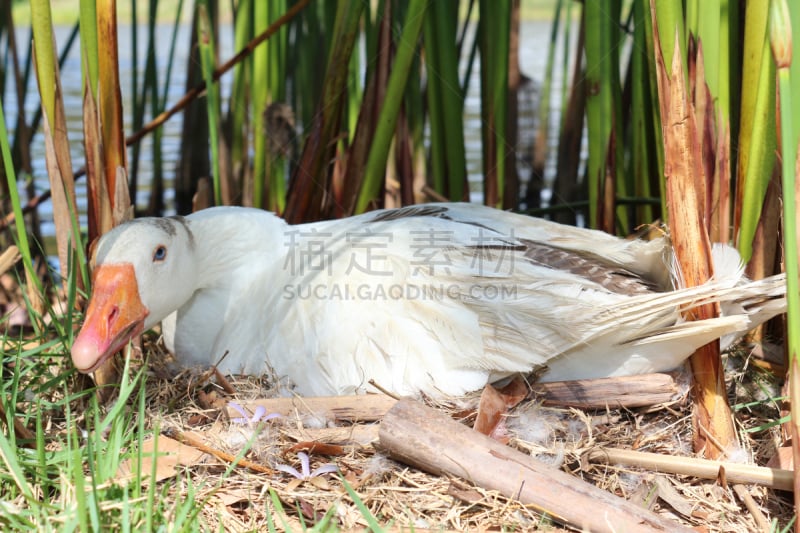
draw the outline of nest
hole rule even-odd
[[[227,414],[230,404],[287,394],[270,379],[235,379],[222,386],[212,380],[201,383],[189,372],[165,380],[156,370],[148,379],[147,418],[151,425],[182,435],[192,435],[211,449],[234,457],[243,452],[246,460],[265,467],[269,474],[242,467],[231,468],[230,462],[207,453],[164,481],[178,497],[186,475],[201,488],[195,499],[204,502],[202,515],[209,528],[231,531],[263,530],[270,524],[298,530],[326,518],[343,529],[368,527],[371,518],[401,530],[440,529],[449,530],[559,530],[559,525],[519,502],[455,477],[432,475],[391,460],[376,449],[377,423],[337,423],[324,415],[283,416],[266,421],[238,421]],[[507,419],[510,447],[688,527],[701,527],[708,531],[747,532],[759,530],[772,520],[785,527],[793,517],[792,495],[754,485],[737,486],[685,476],[664,474],[629,466],[598,464],[587,461],[587,452],[598,447],[625,448],[673,456],[692,456],[692,427],[690,406],[686,401],[655,409],[584,411],[572,408],[545,407],[534,400],[516,406]],[[778,396],[776,378],[762,372],[743,371],[747,357],[731,358],[728,373],[732,404],[743,407],[736,412],[740,441],[749,463],[765,465],[782,442],[779,407],[767,398]],[[477,395],[434,405],[467,424],[479,400]],[[341,475],[323,474],[300,479],[277,469],[284,465],[303,473],[299,452],[310,453],[309,472],[325,464],[336,464]],[[311,442],[332,446],[312,449]],[[173,406],[170,414],[165,414],[165,405]]]

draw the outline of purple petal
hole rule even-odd
[[[247,413],[241,405],[235,402],[229,402],[228,406],[233,409],[240,413],[243,416],[241,417],[232,418],[231,421],[238,424],[245,424],[249,422],[249,418]]]
[[[288,465],[279,464],[275,466],[275,470],[277,470],[289,474],[298,479],[305,479],[303,475],[294,468]]]
[[[325,464],[317,468],[311,473],[310,477],[316,477],[328,473],[334,473],[339,471],[338,465],[333,464]]]
[[[298,452],[298,457],[300,458],[302,471],[303,475],[303,479],[307,479],[311,477],[310,471],[309,456],[304,452]]]
[[[251,423],[256,423],[262,419],[266,414],[266,409],[267,408],[262,405],[258,405],[255,410],[251,419],[250,420]]]

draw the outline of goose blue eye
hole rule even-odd
[[[158,262],[162,261],[166,258],[167,252],[166,247],[162,245],[158,245],[153,254],[153,262]]]

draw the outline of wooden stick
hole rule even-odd
[[[356,424],[348,426],[325,428],[282,429],[282,433],[297,441],[315,441],[323,443],[351,445],[366,446],[378,440],[378,436],[379,428],[378,424]]]
[[[268,414],[275,413],[285,416],[292,416],[296,414],[303,416],[309,415],[329,417],[339,421],[360,421],[365,422],[381,420],[384,414],[398,401],[385,395],[368,394],[353,396],[272,398],[241,402],[240,404],[246,411],[253,412],[257,406],[263,406]],[[237,410],[228,407],[227,411],[229,416],[234,417],[242,416]]]
[[[482,487],[497,491],[572,527],[594,531],[691,531],[675,522],[657,515],[585,482],[537,461],[527,455],[499,443],[451,419],[443,413],[410,400],[404,400],[397,403],[385,416],[380,429],[380,446],[393,458],[434,474],[448,474],[464,478]]]
[[[672,373],[653,373],[633,376],[541,383],[537,383],[532,386],[533,392],[544,397],[543,404],[548,406],[571,407],[586,409],[624,408],[636,408],[673,402],[685,396]]]
[[[590,451],[588,457],[590,461],[631,466],[637,466],[656,471],[687,475],[709,479],[717,479],[721,468],[724,468],[726,479],[732,483],[753,483],[763,485],[775,489],[791,491],[793,487],[793,472],[788,470],[717,461],[688,457],[680,457],[612,448],[603,448]]]
[[[241,458],[239,459],[235,456],[212,447],[193,437],[187,433],[182,432],[174,428],[168,428],[163,431],[163,434],[185,445],[193,447],[201,451],[212,455],[223,461],[233,464],[235,466],[246,468],[256,472],[270,475],[274,473],[273,470],[260,464]]]
[[[623,408],[636,408],[673,402],[682,398],[683,394],[674,373],[655,373],[634,376],[542,383],[532,385],[532,392],[542,399],[544,405],[588,409]],[[273,398],[239,402],[244,408],[252,413],[257,406],[264,406],[268,413],[277,413],[287,417],[296,413],[331,416],[339,421],[379,421],[398,400],[387,395],[376,394],[354,396]],[[229,416],[241,416],[237,411],[228,407]]]
[[[746,487],[740,484],[737,484],[733,486],[734,491],[744,504],[753,517],[761,532],[767,533],[772,530],[769,522],[761,511],[760,508]]]

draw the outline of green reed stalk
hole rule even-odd
[[[158,0],[150,0],[147,29],[148,33],[148,41],[144,80],[142,86],[142,97],[141,102],[143,109],[145,102],[149,99],[151,116],[155,117],[162,112],[165,106],[159,93],[160,89],[156,61],[158,44],[157,40],[158,36],[157,15]],[[161,215],[164,208],[164,184],[162,148],[163,128],[157,128],[153,133],[153,138],[151,143],[152,159],[152,170],[148,213],[152,215]],[[167,76],[173,59],[175,34],[173,30],[171,51],[166,55],[168,62]],[[130,190],[133,192],[137,190],[137,182],[133,177],[130,181]],[[169,86],[169,78],[162,83],[165,96]],[[176,23],[180,16],[181,1],[176,16]],[[140,128],[134,128],[135,132]],[[133,146],[139,146],[138,142]],[[140,112],[144,114],[144,109]]]
[[[287,65],[286,61],[288,41],[288,29],[284,26],[265,43],[268,57],[268,103],[284,103],[286,96]],[[285,147],[279,147],[269,143],[269,139],[264,138],[265,144],[264,149],[266,153],[265,168],[269,194],[265,205],[267,209],[280,213],[285,209],[286,184],[286,171],[285,158],[282,151]],[[268,17],[268,23],[271,24],[281,16],[287,9],[286,0],[271,0],[269,4]],[[276,136],[277,132],[267,132],[265,119],[266,109],[262,109],[261,122],[255,122],[256,130],[261,130],[272,137]],[[273,146],[278,150],[271,150],[268,146]]]
[[[800,259],[798,252],[797,206],[800,201],[800,192],[797,188],[797,175],[800,171],[800,161],[797,157],[797,142],[800,131],[800,123],[792,123],[793,111],[790,72],[793,54],[791,17],[786,0],[774,0],[770,2],[769,17],[769,37],[773,58],[777,67],[780,96],[781,140],[783,194],[784,234],[784,264],[786,273],[787,305],[787,326],[790,387],[792,446],[795,462],[800,458],[800,375]],[[800,474],[796,469],[794,479],[795,494],[794,499],[796,509],[800,507]]]
[[[484,204],[500,208],[503,204],[503,193],[505,189],[506,161],[506,134],[508,86],[509,38],[511,11],[511,2],[496,3],[490,0],[479,0],[479,38],[481,73],[481,92],[484,186]]]
[[[660,127],[658,120],[659,112],[657,103],[652,100],[650,73],[648,66],[649,62],[646,27],[646,21],[650,19],[650,14],[643,1],[635,1],[633,7],[634,12],[633,45],[631,54],[631,96],[630,145],[631,159],[630,174],[633,180],[635,196],[646,198],[654,196],[658,181],[652,178],[658,175],[656,148],[656,142],[653,137],[653,132]],[[636,208],[636,223],[649,223],[655,220],[655,211],[651,204],[643,204]]]
[[[775,65],[771,57],[767,39],[768,2],[750,2],[746,6],[741,108],[738,147],[738,158],[734,223],[737,245],[743,260],[747,262],[752,254],[752,244],[762,209],[764,196],[770,179],[775,161],[776,142],[775,101]]]
[[[219,144],[220,106],[219,85],[214,81],[215,57],[215,46],[213,32],[208,13],[207,0],[203,0],[199,6],[198,27],[198,42],[200,54],[202,71],[206,86],[206,95],[209,129],[214,200],[215,205],[222,205],[220,177]]]
[[[427,85],[427,95],[430,135],[431,175],[435,190],[455,201],[463,201],[466,182],[466,161],[464,145],[463,110],[464,94],[459,87],[458,70],[458,59],[456,36],[459,3],[433,2],[426,14],[423,30],[424,34],[426,69],[428,74]]]
[[[315,220],[323,216],[323,203],[329,198],[332,166],[337,157],[338,141],[341,135],[341,126],[346,103],[345,94],[347,83],[347,66],[360,34],[364,3],[356,0],[336,2],[323,2],[325,9],[325,17],[334,16],[335,20],[329,38],[335,41],[337,45],[328,48],[327,63],[320,66],[325,73],[320,87],[321,95],[310,122],[304,124],[307,139],[296,165],[289,191],[284,216],[288,221]],[[383,175],[373,176],[367,174],[366,179],[383,179]],[[329,8],[336,12],[332,16]]]
[[[249,171],[249,158],[248,141],[249,119],[247,103],[249,93],[248,89],[252,72],[252,59],[250,58],[236,65],[233,70],[233,79],[228,108],[228,130],[230,150],[231,168],[233,179],[241,190],[244,186],[245,177]],[[253,0],[243,0],[238,3],[234,18],[234,44],[235,50],[241,50],[253,37]],[[251,191],[247,191],[242,197],[249,198]]]
[[[131,45],[130,50],[131,62],[134,67],[131,71],[131,107],[131,130],[136,131],[141,129],[144,123],[144,116],[146,97],[146,90],[139,91],[139,53],[138,49],[139,31],[137,2],[131,2]],[[138,174],[141,150],[141,143],[135,143],[131,148],[129,166],[130,172],[128,177],[132,192],[136,190],[138,181]],[[149,0],[149,10],[148,15],[152,20],[155,10],[153,4],[159,0]],[[153,36],[150,32],[150,41],[148,45],[148,59]]]
[[[365,178],[358,196],[355,212],[361,213],[367,210],[368,204],[378,196],[385,174],[386,164],[402,101],[402,97],[417,48],[417,44],[422,28],[428,3],[424,0],[410,0],[407,15],[399,41],[394,63],[386,90],[386,95],[380,114],[372,146],[369,153],[365,170]]]
[[[622,155],[621,93],[619,74],[620,37],[619,30],[621,5],[619,1],[588,0],[585,5],[586,29],[585,49],[587,66],[586,79],[588,86],[586,115],[588,132],[589,157],[587,164],[589,208],[589,226],[595,228],[601,228],[613,233],[615,209],[613,198],[614,192],[621,183]]]
[[[253,206],[258,207],[265,207],[265,186],[267,178],[267,153],[263,114],[270,100],[269,85],[269,43],[265,43],[257,48],[253,53],[253,69],[251,95],[252,100],[251,109],[251,119],[253,142]],[[260,2],[256,0],[253,5],[254,33],[259,34],[269,26],[269,15],[268,2]]]

